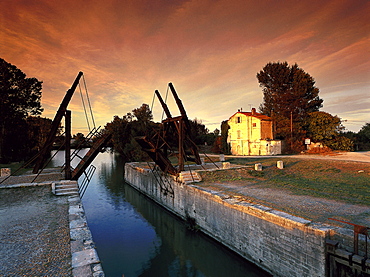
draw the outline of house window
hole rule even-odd
[[[257,127],[257,124],[255,123],[252,124],[253,127]]]
[[[236,123],[241,123],[241,117],[237,117],[236,119]]]
[[[237,138],[240,139],[241,131],[239,130],[237,130]]]

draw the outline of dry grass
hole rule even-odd
[[[370,205],[370,163],[343,161],[283,158],[284,169],[277,169],[276,164],[279,158],[248,158],[246,159],[232,159],[227,161],[236,164],[246,165],[248,168],[208,172],[203,172],[202,177],[205,185],[215,182],[239,182],[262,185],[267,188],[274,188],[288,191],[294,194],[301,195],[306,195],[342,201],[353,204]],[[263,171],[254,171],[254,163],[262,163],[263,167]]]

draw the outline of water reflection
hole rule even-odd
[[[200,232],[196,232],[188,230],[183,222],[154,203],[128,185],[125,185],[125,192],[126,200],[136,207],[136,209],[155,229],[162,242],[161,250],[158,254],[151,262],[151,266],[139,276],[266,276],[259,270],[222,246]]]
[[[103,268],[107,276],[131,277],[142,276],[236,276],[268,276],[258,268],[244,260],[200,232],[196,233],[188,230],[183,222],[154,203],[128,185],[124,184],[123,163],[119,156],[112,153],[100,153],[93,163],[98,168],[83,198],[83,202],[89,226],[91,230]]]

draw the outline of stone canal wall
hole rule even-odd
[[[125,181],[164,207],[185,220],[195,228],[198,228],[221,243],[275,276],[326,276],[325,252],[326,240],[329,236],[331,229],[325,226],[263,206],[249,203],[238,197],[231,197],[215,191],[206,190],[193,184],[188,185],[178,182],[172,178],[163,182],[159,182],[159,176],[155,176],[149,169],[138,167],[136,163],[131,163],[125,165]]]

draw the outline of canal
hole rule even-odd
[[[222,276],[245,277],[269,276],[257,267],[242,258],[200,232],[195,232],[188,229],[185,223],[128,185],[124,181],[124,165],[119,155],[108,152],[98,154],[93,164],[97,169],[82,199],[88,223],[106,276],[120,277],[153,276],[186,276],[199,277],[203,276],[212,277]],[[63,154],[59,152],[55,159],[63,158]],[[55,166],[61,162],[55,162]]]

